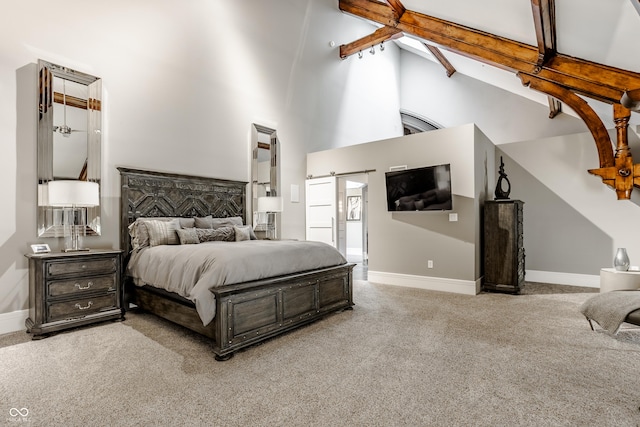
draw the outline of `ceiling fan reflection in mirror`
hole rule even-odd
[[[61,134],[65,137],[69,137],[72,133],[77,132],[86,132],[85,130],[81,130],[73,129],[67,125],[67,100],[65,80],[62,80],[63,88],[62,98],[63,110],[63,126],[53,126],[53,131]]]

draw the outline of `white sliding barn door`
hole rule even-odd
[[[307,179],[305,184],[306,196],[306,240],[315,241],[321,241],[336,247],[337,237],[337,229],[336,225],[337,217],[336,177],[332,177]]]

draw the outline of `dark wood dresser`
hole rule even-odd
[[[497,200],[484,202],[484,276],[481,290],[511,293],[518,294],[524,285],[525,267],[525,256],[523,242],[523,202],[519,200]]]
[[[32,334],[34,339],[43,337],[52,332],[106,320],[124,319],[121,277],[122,250],[92,250],[78,252],[63,253],[27,254],[29,261],[29,317],[25,323],[28,332]]]

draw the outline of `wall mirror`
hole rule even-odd
[[[280,197],[280,145],[277,135],[276,130],[271,128],[253,123],[252,128],[252,161],[251,165],[252,181],[252,205],[254,230],[259,238],[277,238],[276,227],[278,219],[276,214],[278,210],[266,212],[260,210],[259,206],[264,204],[264,197]],[[278,200],[281,206],[281,199]]]
[[[101,174],[101,105],[102,83],[100,78],[83,73],[39,59],[38,64],[38,120],[37,143],[38,193],[37,236],[42,237],[60,237],[64,235],[64,208],[49,206],[48,197],[48,183],[55,180],[87,181],[100,184]],[[82,235],[100,235],[100,205],[80,209],[74,214],[79,216],[73,220],[83,227]]]

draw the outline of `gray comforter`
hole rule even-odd
[[[127,274],[133,278],[136,285],[141,286],[147,284],[176,293],[194,302],[198,313],[205,326],[211,322],[215,315],[215,296],[208,290],[212,288],[338,265],[346,263],[345,258],[333,247],[324,243],[307,241],[288,241],[249,240],[236,242],[210,242],[188,245],[164,245],[144,248],[133,253],[127,267]]]

